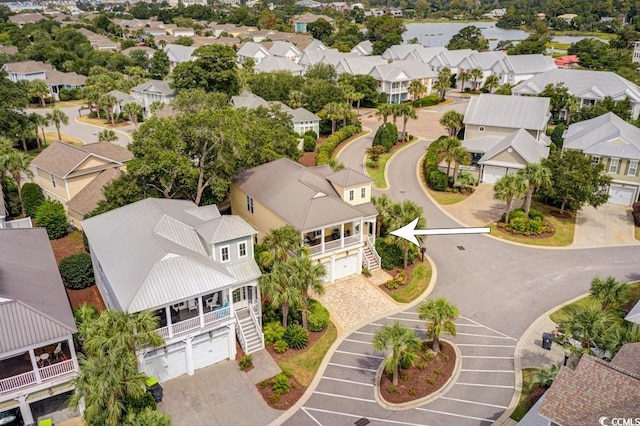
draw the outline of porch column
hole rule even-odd
[[[233,323],[228,325],[229,330],[229,334],[230,334],[228,339],[229,345],[229,350],[230,358],[231,360],[235,359],[236,355],[236,336],[235,323]]]
[[[234,316],[233,299],[233,289],[228,289],[227,291],[228,299],[227,299],[229,306],[229,312],[230,316]]]
[[[340,236],[341,248],[344,248],[344,223],[341,223],[340,230]]]
[[[193,353],[192,338],[188,338],[185,342],[186,343],[185,350],[186,361],[187,373],[190,377],[193,375],[195,370],[194,368],[193,357]]]
[[[71,358],[74,364],[74,368],[77,372],[79,370],[79,366],[75,349],[72,336],[67,341],[69,347],[70,355]]]
[[[321,253],[324,253],[325,251],[325,230],[324,226],[321,230]]]
[[[365,231],[364,228],[364,222],[363,218],[361,218],[359,224],[359,242],[362,243],[363,241],[363,235]]]
[[[169,338],[172,338],[173,336],[172,324],[171,319],[171,314],[170,307],[168,306],[166,307],[165,308],[165,313],[167,321],[167,326]]]
[[[205,324],[204,319],[204,312],[202,296],[199,296],[198,299],[198,307],[199,313],[200,327],[203,328]]]
[[[35,422],[29,405],[26,401],[26,395],[22,395],[18,397],[19,405],[20,410],[24,424],[28,425],[35,424]]]
[[[331,255],[330,266],[331,270],[330,275],[330,282],[333,283],[335,282],[335,253],[332,253]]]
[[[35,376],[35,378],[37,383],[41,383],[42,381],[39,370],[39,367],[36,360],[35,355],[33,348],[29,349],[31,363]]]

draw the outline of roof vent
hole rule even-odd
[[[321,192],[319,192],[313,196],[314,199],[317,198],[326,196],[327,195]]]

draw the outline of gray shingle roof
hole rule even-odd
[[[549,117],[549,108],[550,102],[549,98],[543,98],[523,96],[512,96],[488,94],[481,94],[480,96],[472,97],[468,106],[464,119],[465,124],[492,126],[517,129],[522,128],[532,130],[545,130]]]
[[[250,42],[246,42],[238,51],[236,55],[246,57],[254,57],[260,50],[267,55],[271,53],[262,45],[258,43]]]
[[[540,162],[543,158],[547,158],[549,154],[549,147],[545,146],[537,141],[530,133],[523,129],[520,129],[515,132],[507,136],[500,141],[488,150],[478,162],[480,164],[492,164],[491,160],[497,155],[505,150],[511,148],[515,151],[525,160],[527,164]]]
[[[370,178],[352,169],[348,168],[345,168],[338,171],[327,176],[326,178],[331,182],[342,187],[346,187],[360,184],[364,184],[370,182],[371,180]]]
[[[274,56],[285,57],[286,54],[292,52],[296,56],[301,56],[302,54],[296,46],[291,43],[282,41],[278,41],[273,43],[272,47],[269,49],[269,53]]]
[[[289,112],[288,112],[292,117],[292,122],[313,121],[320,121],[320,117],[304,108],[301,107]]]
[[[68,208],[76,211],[84,216],[96,209],[99,202],[104,199],[104,195],[102,191],[103,187],[121,175],[121,171],[116,168],[111,168],[103,171],[81,190],[66,203]]]
[[[20,229],[0,230],[0,319],[0,354],[7,353],[40,343],[61,338],[77,332],[73,315],[53,254],[46,232],[44,228]]]
[[[93,253],[99,260],[105,275],[114,290],[113,296],[118,302],[121,309],[133,312],[160,307],[176,301],[234,284],[239,281],[234,277],[242,275],[250,276],[255,270],[253,266],[247,272],[230,271],[225,264],[214,261],[210,256],[209,249],[198,229],[213,240],[218,240],[222,235],[231,236],[234,230],[240,230],[235,239],[246,235],[251,230],[247,225],[242,228],[235,218],[233,224],[221,218],[215,206],[198,207],[190,200],[146,199],[83,221],[82,226],[89,240]],[[207,229],[207,221],[223,221],[219,226],[211,225],[211,229]]]
[[[175,91],[170,87],[167,81],[154,80],[150,80],[130,89],[133,92],[158,92],[166,96],[171,96],[175,95]]]
[[[261,106],[267,108],[269,107],[269,103],[262,98],[252,93],[245,89],[241,94],[236,96],[232,96],[231,102],[234,108],[243,108],[253,109],[257,108]]]
[[[564,148],[579,150],[587,154],[640,160],[640,128],[634,126],[618,117],[614,113],[610,112],[601,116],[588,120],[571,124],[565,133]]]
[[[261,62],[254,67],[254,71],[259,72],[287,71],[298,75],[302,73],[303,69],[301,66],[286,58],[277,56],[269,56],[261,61]]]

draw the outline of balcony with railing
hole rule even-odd
[[[315,255],[334,251],[345,248],[356,246],[362,244],[363,238],[360,234],[361,228],[358,222],[349,222],[338,225],[310,231],[303,234],[304,245],[308,248],[311,255]]]

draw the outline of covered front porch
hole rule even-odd
[[[369,238],[375,238],[375,228],[376,224],[375,219],[362,219],[334,224],[319,228],[304,231],[301,233],[303,245],[309,249],[309,253],[313,256],[346,248],[361,245]]]

